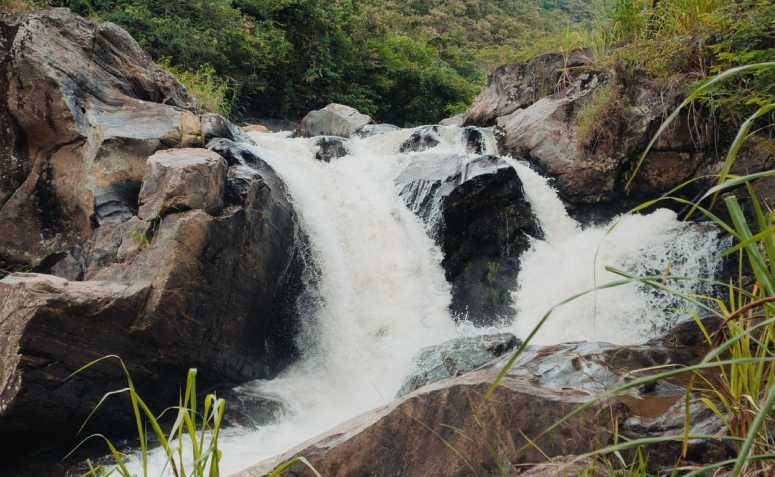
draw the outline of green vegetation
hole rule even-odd
[[[577,0],[487,0],[380,0],[372,2],[346,0],[51,0],[50,5],[68,7],[78,14],[115,23],[127,29],[150,54],[176,74],[199,99],[203,107],[237,116],[300,118],[309,111],[334,101],[351,105],[381,121],[407,125],[435,122],[444,117],[462,111],[479,91],[489,70],[505,62],[530,57],[536,52],[554,51],[553,35],[569,24],[590,25],[603,9],[604,0],[588,2]],[[11,0],[30,3],[37,0]]]
[[[668,269],[663,275],[640,277],[609,267],[608,271],[623,278],[569,298],[551,308],[511,358],[486,394],[486,400],[555,308],[595,291],[635,282],[653,288],[655,292],[672,294],[721,319],[723,323],[718,330],[706,330],[697,313],[689,312],[703,332],[710,349],[700,363],[689,366],[662,366],[631,372],[635,379],[578,408],[542,432],[543,436],[590,407],[627,390],[668,378],[683,375],[691,377],[685,399],[685,430],[681,435],[619,441],[614,433],[614,444],[579,457],[574,461],[593,460],[584,470],[583,476],[613,475],[610,458],[616,458],[627,475],[646,475],[648,446],[671,440],[683,443],[683,457],[687,454],[689,440],[714,438],[728,441],[737,449],[735,458],[692,469],[686,476],[709,474],[726,467],[730,476],[769,474],[775,469],[775,440],[772,434],[774,420],[772,410],[775,403],[775,263],[775,212],[764,207],[757,197],[753,181],[765,177],[775,176],[775,170],[738,177],[728,172],[744,142],[749,136],[751,124],[775,106],[775,102],[762,106],[744,123],[730,147],[726,165],[718,177],[718,182],[695,203],[672,195],[691,183],[685,183],[662,197],[635,207],[633,213],[663,201],[670,201],[692,206],[692,213],[698,212],[727,232],[736,242],[720,256],[738,255],[738,277],[727,284],[721,283],[728,291],[726,300],[705,296],[683,294],[669,287],[671,281],[697,278],[670,276]],[[690,435],[690,403],[695,400],[702,402],[717,415],[728,431],[726,435],[708,436]],[[775,69],[775,62],[738,67],[720,74],[703,84],[664,123],[656,135],[661,133],[688,102],[701,97],[718,83],[751,71]],[[724,220],[709,210],[720,194],[734,191],[723,200],[728,218]],[[745,215],[737,195],[743,196],[750,204],[750,213]],[[629,465],[621,458],[624,451],[635,451],[635,457]]]
[[[167,459],[166,463],[175,475],[187,475],[191,477],[217,477],[221,452],[218,448],[218,437],[225,407],[225,402],[214,395],[207,395],[200,413],[197,403],[196,380],[196,369],[189,370],[186,385],[185,393],[181,396],[179,404],[166,410],[157,416],[148,407],[137,393],[128,370],[123,361],[118,356],[107,356],[89,363],[74,373],[74,375],[106,359],[117,359],[120,364],[127,381],[126,388],[107,393],[92,411],[92,415],[106,399],[119,393],[128,393],[132,404],[140,445],[140,457],[142,468],[142,477],[148,477],[148,461],[149,441],[146,433],[149,426],[153,434],[159,441]],[[115,461],[115,468],[107,469],[103,466],[94,466],[88,461],[89,471],[83,477],[105,477],[115,472],[122,477],[135,477],[127,468],[126,456],[122,456],[108,439],[102,435],[96,434],[86,438],[84,442],[92,438],[102,438],[106,443]],[[170,432],[166,435],[158,422],[167,411],[178,412]],[[184,462],[184,447],[188,447],[194,460],[188,466]]]

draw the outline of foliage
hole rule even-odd
[[[213,394],[206,396],[203,407],[200,414],[197,403],[196,382],[196,369],[189,369],[185,392],[181,397],[178,406],[167,409],[178,414],[170,431],[167,435],[162,430],[159,422],[160,416],[153,414],[143,400],[137,393],[129,372],[123,361],[118,356],[107,356],[89,363],[75,372],[74,375],[106,359],[115,359],[119,361],[127,381],[127,388],[107,393],[92,411],[92,415],[108,397],[121,393],[128,393],[131,401],[140,444],[140,455],[142,470],[142,477],[148,477],[148,459],[149,443],[146,431],[148,426],[159,441],[166,458],[166,463],[175,475],[187,475],[191,477],[217,477],[221,452],[218,448],[218,437],[226,403]],[[87,462],[90,470],[81,477],[105,477],[115,472],[124,477],[134,477],[127,467],[127,461],[107,438],[98,433],[89,437],[82,442],[96,437],[104,440],[116,462],[115,468],[109,470],[102,466],[93,467],[91,462]],[[194,461],[187,465],[184,461],[184,436]]]
[[[50,0],[0,0],[0,17],[16,14],[21,12],[43,8],[49,6]]]
[[[683,294],[669,287],[672,280],[697,279],[697,277],[671,277],[668,268],[663,275],[640,277],[609,267],[605,268],[623,279],[601,285],[564,300],[550,309],[510,359],[485,395],[486,400],[531,340],[557,307],[596,290],[615,287],[634,282],[650,287],[657,293],[672,294],[723,320],[720,330],[706,330],[697,313],[689,312],[698,324],[711,348],[699,363],[682,367],[668,365],[654,374],[655,368],[629,372],[635,379],[581,406],[553,424],[540,435],[545,435],[593,405],[627,390],[660,380],[683,375],[690,377],[685,400],[685,427],[683,435],[652,437],[627,440],[578,457],[576,461],[615,455],[621,460],[621,451],[636,450],[636,458],[627,470],[633,475],[645,475],[646,466],[640,449],[667,441],[683,442],[683,458],[687,454],[689,441],[693,439],[722,439],[735,446],[737,457],[692,469],[686,476],[709,474],[723,467],[731,468],[730,476],[768,474],[775,470],[775,441],[772,434],[772,410],[775,403],[775,264],[775,212],[764,208],[757,198],[752,182],[760,178],[775,176],[775,171],[767,171],[740,177],[730,175],[729,171],[750,128],[750,123],[742,127],[731,147],[717,185],[711,188],[695,204],[672,195],[690,183],[684,183],[661,198],[642,204],[631,211],[636,212],[665,200],[690,205],[729,234],[736,243],[721,255],[739,255],[738,279],[726,285],[728,297],[726,301],[713,297]],[[727,435],[702,436],[690,434],[690,402],[699,396],[700,401],[710,408],[727,428]],[[746,217],[734,193],[723,199],[729,219],[725,221],[702,206],[704,201],[714,202],[720,193],[739,190],[742,185],[750,200],[752,213]],[[687,101],[695,99],[715,84],[738,73],[775,67],[775,62],[739,67],[720,74],[692,94]],[[680,108],[659,128],[658,136],[677,114]],[[747,285],[744,270],[751,270],[753,284]],[[597,475],[593,467],[587,467],[583,475]],[[707,379],[709,373],[715,380]]]
[[[195,70],[187,70],[180,66],[171,66],[169,58],[161,58],[156,62],[175,76],[186,88],[189,93],[195,100],[197,113],[214,112],[226,117],[232,116],[232,112],[236,112],[239,89],[238,85],[232,86],[231,81],[217,76],[214,69],[208,65],[204,65]]]
[[[630,105],[628,99],[622,94],[620,86],[613,84],[607,84],[596,91],[588,101],[584,104],[575,121],[577,137],[580,145],[592,150],[599,144],[613,144],[620,137],[630,120]]]

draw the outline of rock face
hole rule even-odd
[[[346,140],[340,137],[332,136],[320,136],[315,142],[315,159],[327,163],[334,159],[346,156],[349,152]]]
[[[227,162],[217,153],[200,149],[183,149],[172,151],[160,151],[148,158],[146,171],[139,197],[140,208],[137,216],[144,220],[152,219],[168,209],[182,211],[201,209],[212,215],[217,215],[223,208],[223,195],[227,172]]]
[[[525,156],[546,174],[556,179],[555,186],[563,199],[574,204],[593,204],[609,201],[622,195],[629,165],[638,158],[661,123],[665,109],[664,102],[658,96],[657,88],[646,80],[641,84],[629,85],[627,98],[609,99],[622,94],[610,74],[605,72],[587,71],[580,74],[575,82],[561,92],[542,98],[526,107],[496,119],[497,126],[503,134],[500,140],[500,153]],[[701,151],[704,146],[703,138],[692,132],[690,122],[684,117],[680,117],[675,126],[662,135],[645,162],[632,187],[635,196],[654,198],[694,176],[701,168],[709,155]],[[599,133],[588,142],[581,140],[579,120],[586,111],[595,110],[601,111],[606,108],[605,117],[595,117],[594,121],[612,121],[600,127],[610,129],[603,140]]]
[[[684,396],[680,385],[668,383],[661,388],[630,390],[619,399],[598,403],[546,435],[540,436],[554,422],[582,404],[632,379],[628,371],[664,364],[688,363],[697,358],[693,352],[674,348],[631,346],[625,348],[599,343],[570,344],[547,347],[528,347],[485,403],[480,402],[508,357],[504,356],[473,372],[424,387],[388,405],[362,415],[302,444],[287,453],[240,472],[239,477],[255,477],[263,475],[297,455],[305,456],[321,474],[332,477],[352,475],[393,476],[397,475],[438,476],[501,475],[520,464],[544,462],[547,457],[578,455],[611,442],[611,430],[629,419],[651,419],[664,413]],[[313,475],[306,467],[298,464],[286,471],[294,475]],[[528,445],[527,438],[535,439],[535,446]]]
[[[565,81],[572,81],[581,71],[580,67],[587,66],[592,63],[590,59],[591,55],[589,50],[571,50],[566,59],[563,55],[555,53],[543,55],[525,63],[516,63],[500,66],[489,75],[485,87],[462,117],[460,125],[493,126],[498,117],[502,117],[529,106],[539,99],[552,93],[557,84],[561,84]],[[558,78],[563,72],[567,76],[562,79]]]
[[[0,438],[5,444],[0,459],[18,457],[31,450],[73,444],[61,436],[72,436],[104,392],[122,387],[120,373],[115,365],[104,364],[64,382],[64,378],[90,360],[116,353],[124,359],[140,392],[151,406],[168,405],[178,397],[178,384],[189,367],[199,368],[198,382],[201,387],[271,376],[294,358],[295,299],[302,286],[299,267],[304,266],[295,251],[296,219],[281,182],[270,167],[255,157],[249,170],[242,168],[227,175],[225,160],[207,150],[178,149],[160,154],[160,167],[148,167],[142,185],[153,184],[153,192],[141,197],[155,198],[186,197],[185,207],[163,208],[150,222],[136,217],[123,222],[113,220],[96,229],[91,239],[67,251],[48,271],[87,281],[75,282],[47,275],[13,274],[0,281],[2,370],[0,421]],[[119,429],[127,423],[126,402],[119,399],[98,413],[92,429]],[[240,180],[238,199],[223,201],[228,176]],[[219,207],[210,207],[209,194],[221,201]],[[214,190],[194,189],[203,186],[218,188]]]
[[[375,122],[367,115],[362,114],[353,108],[339,104],[333,103],[322,109],[310,112],[303,118],[296,133],[296,137],[332,136],[349,137],[365,125]]]
[[[461,375],[474,370],[498,357],[514,350],[521,342],[515,335],[508,333],[455,339],[436,346],[425,348],[413,359],[416,369],[406,380],[396,395],[397,399],[409,393],[426,385]]]
[[[413,155],[410,163],[397,179],[402,196],[412,210],[424,217],[425,221],[436,225],[435,234],[444,254],[443,266],[448,280],[453,286],[452,312],[459,317],[468,319],[478,325],[492,325],[514,316],[510,293],[516,286],[520,254],[529,247],[529,236],[540,237],[541,233],[522,190],[522,183],[513,168],[501,158],[489,155],[471,156],[426,153]]]
[[[7,262],[34,265],[51,249],[62,249],[90,238],[94,218],[98,224],[113,218],[126,218],[133,195],[144,172],[145,159],[156,150],[173,147],[185,147],[201,143],[200,119],[183,108],[190,106],[190,99],[184,87],[156,64],[123,29],[109,23],[96,23],[72,14],[66,9],[50,9],[4,18],[0,22],[0,179],[0,225],[13,224],[18,233],[0,235],[0,259]]]

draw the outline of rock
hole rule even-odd
[[[219,214],[223,207],[224,188],[227,172],[227,162],[217,153],[202,149],[178,149],[157,152],[148,159],[147,165],[139,197],[140,205],[138,215],[139,219],[148,220],[161,215],[169,210],[183,211],[195,209],[202,209],[213,216]]]
[[[648,341],[647,344],[652,345],[681,347],[686,346],[708,346],[709,344],[704,334],[694,319],[690,318],[677,324],[661,336]],[[712,338],[722,323],[722,319],[714,315],[706,315],[701,317],[701,322],[706,331]]]
[[[249,166],[261,164],[262,166],[266,164],[251,150],[242,145],[227,139],[220,138],[212,141],[207,144],[208,149],[218,154],[226,160],[229,166],[241,165],[242,166]]]
[[[137,214],[139,203],[139,197],[141,186],[141,181],[133,180],[123,180],[114,182],[103,188],[94,196],[95,219],[98,225],[102,225],[106,222],[114,220],[126,220]]]
[[[225,399],[226,405],[223,418],[228,425],[235,425],[256,430],[263,426],[275,423],[281,419],[283,415],[289,412],[287,405],[278,397],[253,388],[250,384],[222,393],[216,393],[219,397]]]
[[[299,137],[330,136],[349,137],[354,134],[357,130],[366,125],[374,122],[368,115],[362,114],[353,108],[339,104],[333,103],[322,109],[310,112],[303,118],[295,135]]]
[[[605,72],[588,71],[581,74],[573,84],[561,92],[542,98],[529,106],[497,119],[497,124],[503,135],[500,139],[499,150],[504,155],[525,156],[543,172],[556,179],[554,185],[562,199],[574,204],[596,204],[624,196],[623,187],[630,164],[638,158],[664,118],[665,102],[661,100],[656,86],[645,80],[640,84],[630,85],[626,92]],[[708,156],[702,151],[705,143],[703,139],[692,133],[692,128],[686,116],[680,116],[672,128],[663,133],[645,161],[632,186],[632,196],[641,199],[657,197],[692,177],[699,171]],[[578,119],[588,105],[593,108],[609,108],[607,120],[617,123],[599,126],[607,129],[605,138],[587,143],[580,138]],[[609,96],[602,96],[603,105],[596,104],[604,85]],[[615,100],[606,98],[628,94]]]
[[[53,248],[61,250],[90,238],[94,223],[125,217],[133,205],[131,195],[117,194],[115,184],[141,181],[147,157],[157,150],[201,144],[200,119],[185,109],[193,104],[184,87],[153,61],[125,31],[111,23],[96,23],[73,14],[66,9],[46,9],[0,19],[0,56],[6,60],[0,65],[0,226],[16,228],[17,234],[0,234],[0,255],[5,262],[34,266]]]
[[[250,144],[255,144],[244,131],[220,115],[212,113],[207,113],[202,115],[202,125],[203,143],[206,144],[214,139],[223,138],[236,142],[242,142]]]
[[[244,206],[247,202],[253,182],[261,178],[257,172],[248,166],[237,165],[229,168],[226,182],[224,202],[226,206]]]
[[[242,126],[240,129],[245,132],[253,132],[268,133],[269,129],[265,126],[258,124],[248,124],[250,125]]]
[[[485,154],[487,147],[486,140],[484,135],[479,128],[473,127],[464,127],[462,133],[463,140],[466,147],[466,152],[469,154]]]
[[[461,375],[474,370],[494,359],[513,350],[522,343],[512,333],[500,333],[492,335],[483,335],[475,337],[454,339],[439,345],[424,348],[413,359],[416,370],[406,378],[403,385],[396,395],[396,400],[426,385]]]
[[[669,384],[666,396],[630,389],[622,400],[600,401],[546,435],[540,435],[552,424],[579,406],[632,379],[629,372],[660,364],[687,364],[698,357],[691,352],[671,348],[636,346],[621,347],[600,343],[571,344],[546,347],[527,347],[484,405],[482,399],[509,356],[503,356],[475,371],[426,386],[382,407],[361,415],[280,455],[238,473],[236,477],[255,477],[264,475],[295,456],[302,455],[323,475],[334,477],[349,475],[393,476],[397,475],[438,476],[501,475],[501,469],[542,462],[558,456],[579,455],[611,443],[613,430],[643,410],[639,403],[659,398],[662,414],[683,397],[679,385]],[[285,471],[297,476],[313,474],[304,466],[298,464]]]
[[[315,159],[327,163],[334,159],[346,156],[349,153],[346,140],[340,137],[332,136],[320,136],[314,143],[316,148],[315,155]]]
[[[588,50],[571,50],[567,58],[557,53],[543,55],[525,63],[516,63],[504,65],[497,68],[488,76],[486,86],[464,114],[461,123],[455,125],[494,126],[497,118],[508,115],[520,109],[524,109],[543,97],[549,95],[557,84],[560,75],[567,74],[566,81],[573,81],[584,70],[579,67],[588,66],[593,62],[589,59],[591,55]]]
[[[439,122],[439,125],[444,126],[462,126],[465,118],[465,113],[461,113],[452,117],[444,119]]]
[[[153,371],[130,367],[141,391],[147,390],[148,374],[163,372],[165,360],[151,344],[126,338],[133,323],[142,312],[150,292],[150,283],[125,284],[98,282],[71,282],[54,276],[16,273],[0,280],[0,333],[3,337],[0,348],[0,439],[4,444],[0,452],[0,463],[58,445],[71,445],[78,430],[91,409],[106,392],[120,388],[121,372],[116,363],[102,363],[68,380],[67,376],[92,360],[116,353],[129,363],[141,361],[140,356],[157,361],[159,367]],[[94,424],[103,427],[108,413],[118,413],[127,418],[127,400],[109,399],[95,416]],[[178,392],[176,385],[173,394]]]
[[[402,129],[396,126],[389,124],[366,124],[353,133],[353,137],[364,138],[378,135],[399,130]]]
[[[442,126],[432,125],[434,126],[424,126],[416,129],[409,138],[399,147],[399,152],[403,153],[423,151],[437,146],[440,142],[440,137],[442,133]]]
[[[515,289],[521,253],[529,247],[529,236],[540,238],[541,232],[522,190],[521,182],[513,168],[500,157],[487,155],[477,157],[426,153],[412,156],[412,160],[396,180],[400,188],[402,197],[411,209],[423,217],[427,223],[437,224],[435,234],[444,254],[443,266],[448,280],[452,285],[453,299],[451,309],[458,318],[467,319],[478,325],[495,325],[512,318],[515,312],[511,305],[511,291]]]
[[[48,449],[73,446],[77,429],[105,392],[123,387],[120,369],[107,363],[65,383],[64,378],[89,360],[113,353],[123,357],[142,396],[156,412],[177,401],[179,388],[189,367],[197,367],[199,389],[273,376],[295,358],[296,300],[303,287],[301,276],[304,264],[299,251],[297,220],[283,185],[272,169],[258,158],[252,158],[252,175],[243,169],[230,174],[242,180],[239,203],[232,204],[216,217],[199,208],[185,211],[173,207],[161,220],[145,221],[137,218],[109,221],[95,230],[91,239],[65,253],[50,268],[49,273],[71,268],[86,281],[68,281],[48,275],[11,275],[0,281],[0,331],[4,325],[13,331],[0,341],[4,378],[0,383],[0,394],[5,405],[0,412],[0,438],[6,444],[0,452],[0,462]],[[133,423],[125,401],[115,398],[115,402],[98,411],[86,432],[109,432],[122,439]],[[224,189],[227,175],[224,159],[209,151],[197,149],[198,163],[212,164],[201,172],[222,174],[219,188]],[[163,153],[168,156],[183,156],[187,162],[192,151],[183,149]],[[186,201],[186,207],[209,207],[209,201]],[[213,191],[191,189],[203,196]]]

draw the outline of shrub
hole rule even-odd
[[[623,132],[628,126],[631,117],[629,100],[621,93],[621,87],[610,83],[599,88],[583,105],[575,121],[576,131],[579,144],[592,151],[599,146],[607,146],[614,145]]]

